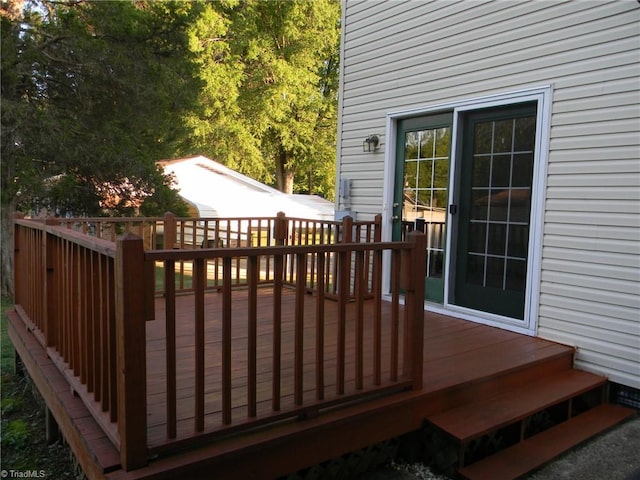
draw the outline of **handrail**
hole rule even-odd
[[[223,248],[218,248],[190,250],[154,250],[145,252],[145,260],[150,261],[170,260],[174,261],[219,258],[229,258],[255,256],[298,254],[325,253],[332,252],[357,252],[387,250],[412,247],[409,241],[403,242],[381,242],[373,244],[349,243],[336,244],[279,246],[267,247],[240,247],[231,249]]]

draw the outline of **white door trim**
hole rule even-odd
[[[402,119],[448,111],[453,111],[452,148],[449,193],[453,195],[456,175],[455,169],[456,161],[460,153],[455,140],[458,136],[460,116],[462,112],[531,101],[537,101],[536,148],[532,194],[532,205],[528,256],[527,283],[524,321],[478,311],[449,303],[449,296],[452,229],[447,229],[445,268],[445,288],[443,305],[428,303],[424,304],[427,310],[438,312],[485,324],[499,327],[525,334],[534,335],[537,330],[539,304],[545,200],[551,112],[552,85],[539,87],[439,104],[389,112],[386,117],[386,129],[385,136],[388,146],[385,150],[384,184],[382,216],[383,226],[383,242],[392,240],[393,210],[395,175],[397,122]],[[383,289],[388,293],[390,286],[390,259],[387,255],[383,272]],[[449,226],[452,218],[448,218]]]

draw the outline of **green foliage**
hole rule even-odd
[[[200,150],[236,169],[268,183],[275,183],[280,190],[317,193],[333,198],[337,109],[340,4],[332,0],[307,0],[273,1],[246,0],[241,2],[209,2],[191,32],[191,45],[198,58],[200,78],[206,86],[201,93],[202,111],[190,118],[197,137]]]
[[[13,346],[8,336],[7,330],[8,326],[7,324],[8,320],[5,312],[12,306],[12,300],[8,297],[2,296],[0,299],[0,374],[3,375],[10,373],[14,370],[14,351]]]
[[[189,130],[182,121],[183,113],[194,105],[198,86],[193,77],[185,30],[190,22],[191,9],[179,2],[56,2],[42,1],[39,9],[28,10],[23,21],[12,21],[3,17],[2,136],[3,161],[2,184],[3,206],[16,199],[18,209],[28,210],[46,207],[60,214],[129,214],[165,183],[155,166],[156,160],[172,157],[184,142]]]
[[[242,47],[247,59],[248,81],[243,101],[245,105],[257,102],[257,123],[264,133],[262,139],[262,149],[274,163],[279,189],[291,191],[295,177],[307,178],[309,172],[326,173],[326,167],[335,157],[335,123],[337,107],[337,71],[339,47],[339,3],[331,1],[302,1],[294,2],[245,2],[245,9],[253,14],[242,17],[254,19],[246,25],[248,42]]]
[[[195,151],[225,163],[230,167],[239,170],[256,178],[264,176],[264,167],[257,139],[243,115],[238,100],[243,81],[244,67],[241,61],[231,53],[231,44],[235,39],[235,33],[230,33],[231,22],[226,12],[229,2],[209,2],[202,5],[197,19],[193,24],[189,33],[189,44],[197,66],[197,75],[203,86],[200,92],[199,108],[187,116],[187,122],[193,129],[193,147]]]
[[[9,297],[1,297],[0,308],[0,372],[2,380],[2,395],[0,398],[0,416],[2,419],[2,445],[3,449],[7,447],[23,448],[28,445],[31,434],[29,424],[23,418],[11,418],[15,415],[19,414],[24,407],[23,397],[13,394],[6,395],[9,390],[10,379],[13,375],[14,367],[14,351],[13,346],[7,334],[8,320],[5,313],[13,303]]]
[[[174,189],[173,180],[159,172],[156,175],[162,176],[161,180],[159,179],[152,194],[146,197],[139,210],[140,215],[146,217],[162,216],[165,212],[170,211],[179,217],[190,217],[188,205],[179,197],[178,192]]]
[[[2,442],[4,446],[11,446],[17,448],[24,448],[28,446],[30,442],[31,430],[29,424],[22,419],[16,419],[6,423],[3,428]]]
[[[21,408],[23,403],[22,398],[2,398],[0,401],[0,411],[3,416],[11,414]]]

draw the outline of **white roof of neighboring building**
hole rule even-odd
[[[286,194],[230,169],[221,164],[203,156],[194,157],[158,162],[164,169],[164,173],[173,175],[179,194],[187,201],[197,207],[200,217],[274,217],[281,211],[290,217],[327,220],[334,220],[334,203],[315,195],[294,195]]]

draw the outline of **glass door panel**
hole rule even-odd
[[[396,180],[394,214],[396,221],[394,228],[394,239],[403,239],[408,231],[419,230],[427,235],[427,248],[425,296],[427,300],[442,303],[444,294],[445,239],[448,197],[452,114],[441,114],[430,116],[404,120],[400,122],[398,132],[398,150],[396,166]]]
[[[473,113],[464,118],[461,168],[461,184],[456,255],[457,262],[454,296],[454,304],[523,320],[526,282],[528,245],[536,119],[534,105],[521,106]]]

